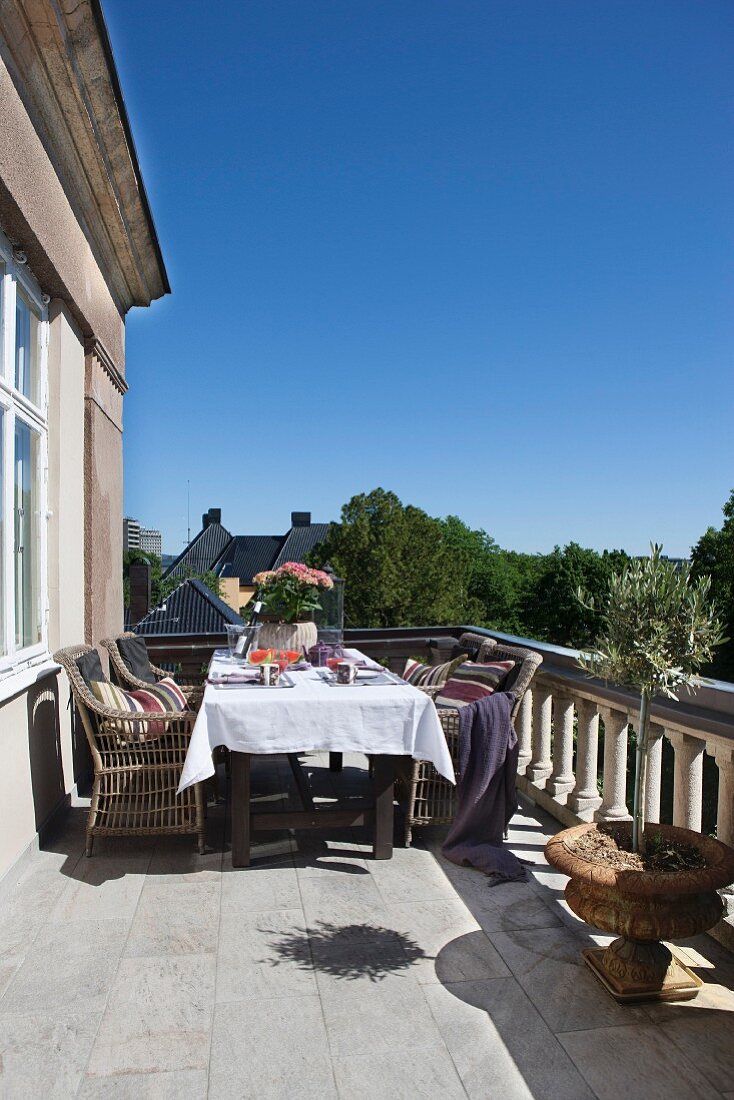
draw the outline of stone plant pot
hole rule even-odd
[[[647,824],[646,838],[662,835],[698,849],[707,860],[707,867],[676,872],[654,872],[617,870],[589,860],[569,847],[569,842],[598,826],[586,823],[562,831],[548,841],[544,852],[549,863],[570,877],[564,893],[571,910],[589,924],[619,937],[607,947],[582,951],[586,962],[612,995],[620,1002],[651,1000],[686,1000],[695,997],[703,982],[660,941],[691,937],[714,926],[723,916],[724,904],[716,891],[734,881],[734,851],[725,844],[692,831],[668,825]]]
[[[280,623],[274,623],[264,622],[261,627],[258,639],[259,648],[268,649],[272,648],[284,650],[293,650],[302,653],[304,648],[309,649],[318,642],[318,633],[316,625],[312,622]]]

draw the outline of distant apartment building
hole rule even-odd
[[[162,536],[159,530],[142,527],[138,521],[130,517],[124,517],[123,522],[123,553],[136,548],[146,553],[152,553],[160,557],[162,550]]]
[[[161,531],[154,529],[140,528],[140,547],[143,552],[147,553],[151,553],[161,557],[162,545],[162,540]]]
[[[126,516],[123,520],[123,552],[140,548],[141,544],[141,527],[138,521]]]

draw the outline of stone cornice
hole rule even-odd
[[[17,90],[50,159],[122,314],[134,305],[145,306],[170,290],[138,162],[99,0],[0,0],[0,48]]]
[[[128,390],[128,386],[122,374],[116,366],[104,345],[98,338],[92,337],[85,342],[85,354],[96,358],[118,392],[123,396]]]

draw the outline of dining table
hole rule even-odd
[[[259,669],[235,661],[224,651],[216,650],[210,664],[203,700],[195,722],[179,786],[179,792],[214,775],[213,749],[224,745],[230,752],[232,843],[232,866],[244,867],[250,864],[250,842],[253,831],[365,825],[372,828],[372,850],[374,859],[392,858],[395,768],[400,758],[430,760],[438,772],[451,782],[455,781],[453,764],[433,699],[356,650],[347,649],[344,656],[358,667],[355,681],[341,684],[330,668],[315,668],[303,662],[282,672],[276,687],[259,683]],[[372,799],[343,806],[314,805],[304,781],[298,783],[303,807],[299,810],[265,810],[252,807],[250,785],[251,757],[284,754],[292,758],[312,752],[365,754],[371,760]]]

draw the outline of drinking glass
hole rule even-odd
[[[240,624],[226,624],[227,641],[230,655],[230,660],[234,660],[234,654],[237,643],[244,631],[244,626]]]

